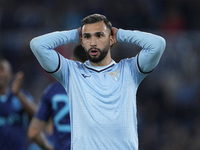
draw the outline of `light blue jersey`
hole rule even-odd
[[[65,78],[62,83],[69,93],[69,97],[71,109],[71,123],[73,144],[71,149],[80,150],[78,149],[89,150],[136,150],[138,146],[137,124],[136,111],[136,92],[139,84],[146,75],[140,73],[137,67],[137,58],[125,59],[116,64],[113,60],[109,65],[102,68],[97,68],[90,65],[89,60],[84,64],[65,59],[66,58],[61,57],[62,68],[56,73],[53,75],[60,74]]]
[[[136,93],[139,85],[146,75],[144,72],[146,73],[153,70],[158,63],[165,47],[165,43],[164,39],[158,36],[151,34],[138,31],[129,31],[120,29],[117,34],[117,42],[123,42],[132,43],[142,47],[142,51],[135,57],[127,59],[124,59],[117,63],[113,60],[108,66],[100,67],[95,67],[91,65],[89,61],[82,63],[66,59],[52,49],[60,45],[78,41],[78,30],[67,31],[50,33],[36,38],[31,41],[31,49],[44,69],[52,74],[64,87],[68,93],[70,106],[71,128],[72,137],[71,140],[71,150],[138,150],[138,142],[136,104]]]

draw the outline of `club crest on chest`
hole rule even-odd
[[[107,73],[107,75],[111,75],[113,80],[116,81],[118,81],[119,78],[118,73],[121,71],[117,71],[113,72]]]

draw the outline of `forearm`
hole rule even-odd
[[[55,48],[61,45],[66,44],[73,42],[78,42],[79,38],[79,34],[77,29],[75,29],[73,30],[67,31],[55,32],[43,35],[35,38],[31,40],[30,45],[32,51],[38,60],[41,65],[46,71],[51,72],[55,71],[58,68],[59,64],[59,59],[58,55],[56,51],[54,51]]]
[[[32,118],[30,125],[29,123],[28,134],[28,138],[32,141],[34,142],[39,146],[45,150],[53,150],[53,146],[48,142],[43,132],[42,132],[45,126],[46,122],[36,118],[35,116],[34,118]]]
[[[141,47],[142,49],[138,57],[138,60],[139,66],[142,72],[148,72],[154,69],[158,63],[164,51],[166,44],[164,38],[161,37],[153,34],[139,31],[134,31],[119,29],[118,33],[117,34],[117,41],[120,42],[132,43],[137,45]]]
[[[40,134],[36,136],[33,140],[36,144],[44,150],[53,150],[53,146],[48,142],[44,134],[42,133],[40,133]]]

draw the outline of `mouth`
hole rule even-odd
[[[90,55],[96,56],[99,52],[99,50],[97,49],[90,49],[89,51]]]

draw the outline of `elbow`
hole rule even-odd
[[[164,38],[160,36],[155,36],[154,40],[153,41],[152,47],[151,48],[152,52],[161,56],[163,54],[166,47],[166,42]]]
[[[163,53],[166,47],[166,41],[163,37],[159,37],[158,42],[158,49]]]
[[[32,118],[32,119],[29,125],[27,133],[28,139],[29,139],[33,141],[35,141],[39,135],[41,131],[44,126],[44,123],[40,121],[40,120],[36,118]]]
[[[33,38],[30,42],[30,47],[33,53],[38,53],[36,52],[44,48],[48,48],[45,46],[45,40],[40,36]]]
[[[39,41],[37,37],[35,38],[33,38],[30,42],[30,47],[32,51],[33,52],[34,52],[38,49],[39,45]]]
[[[164,52],[164,51],[166,47],[166,42],[164,38],[160,36],[157,36],[154,40],[154,46],[152,47],[152,51],[155,55],[155,56],[160,58]]]
[[[39,133],[38,134],[38,130],[37,130],[33,127],[32,127],[30,123],[27,133],[27,136],[29,140],[34,141],[35,141],[35,140]]]
[[[36,139],[36,134],[34,134],[31,128],[29,128],[27,134],[28,139],[32,141],[34,141],[35,137]]]

